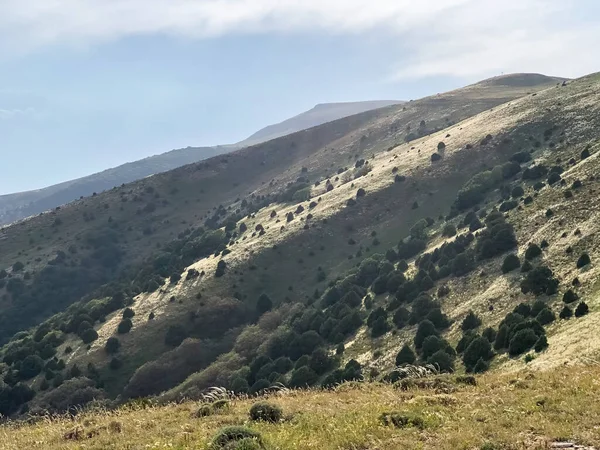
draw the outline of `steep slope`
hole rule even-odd
[[[243,147],[274,139],[345,117],[380,108],[405,103],[400,101],[365,101],[363,102],[351,102],[319,104],[310,110],[276,124],[265,127],[238,144]]]
[[[278,124],[264,128],[240,143],[213,147],[191,147],[173,150],[169,152],[129,163],[78,179],[69,181],[38,190],[5,195],[0,196],[0,225],[10,223],[48,210],[80,198],[104,191],[127,183],[193,163],[249,146],[254,145],[341,118],[367,111],[400,103],[393,101],[369,101],[364,102],[329,104],[318,105],[311,110]]]
[[[51,312],[60,313],[36,329],[33,338],[22,332],[2,351],[8,366],[4,378],[12,383],[21,379],[42,391],[43,377],[21,369],[24,354],[40,352],[44,357],[55,353],[69,369],[58,369],[62,378],[79,373],[74,363],[112,395],[135,396],[156,394],[183,381],[190,374],[217,362],[165,396],[167,400],[196,394],[209,385],[231,383],[231,375],[273,344],[275,337],[291,327],[306,328],[292,323],[317,298],[359,262],[386,251],[406,237],[417,220],[447,214],[460,188],[483,168],[504,163],[520,148],[542,138],[557,104],[567,104],[578,122],[577,133],[568,132],[565,141],[575,148],[589,138],[597,123],[592,106],[599,84],[590,78],[516,99],[549,86],[519,88],[477,85],[401,105],[363,113],[118,188],[4,229],[0,257],[10,276],[4,287],[2,326],[4,336],[36,324]],[[362,324],[368,312],[360,297],[361,307],[351,312],[352,330],[360,332],[355,336],[339,334],[350,356],[381,372],[393,366],[392,352],[415,334],[413,325],[371,340]],[[111,335],[121,344],[116,356],[108,358],[104,346]],[[426,232],[430,246],[440,241],[437,225]],[[442,159],[432,164],[431,156],[443,139]],[[391,302],[393,297],[379,295],[371,300],[378,306]],[[35,405],[45,408],[49,397],[37,395]],[[277,311],[263,315],[257,325],[251,325],[271,304]],[[462,317],[460,308],[444,310],[451,317]],[[546,141],[535,151],[542,158],[550,143]],[[330,336],[327,342],[339,344],[339,336]],[[69,307],[72,302],[83,297],[85,302]],[[458,287],[449,298],[457,302]],[[257,299],[265,292],[271,299]],[[325,314],[333,314],[325,302]],[[486,324],[498,319],[485,317]]]

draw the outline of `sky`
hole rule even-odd
[[[0,0],[0,194],[40,188],[176,148],[236,143],[268,124],[276,123],[325,102],[372,100],[409,100],[445,91],[501,73],[532,72],[572,78],[600,70],[597,49],[600,43],[600,2],[594,0],[301,0]]]

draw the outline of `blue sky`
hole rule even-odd
[[[277,122],[324,102],[384,99],[411,99],[446,90],[504,72],[534,72],[573,77],[600,70],[596,51],[600,40],[600,6],[593,0],[420,0],[162,0],[4,0],[0,2],[0,194],[42,187],[175,148],[238,142],[265,125]]]

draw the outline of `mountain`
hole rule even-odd
[[[274,139],[345,117],[376,109],[404,103],[400,101],[365,101],[363,102],[348,102],[319,104],[310,110],[274,125],[268,126],[258,131],[243,141],[239,142],[238,145],[243,147],[252,145]]]
[[[109,406],[148,397],[170,409],[183,400],[202,400],[210,387],[221,386],[232,392],[254,394],[273,388],[296,398],[317,402],[326,392],[290,393],[288,389],[335,386],[350,381],[394,382],[399,390],[378,391],[385,397],[396,391],[414,409],[423,404],[410,399],[419,386],[401,380],[407,373],[424,375],[423,388],[449,397],[422,400],[425,404],[456,408],[463,388],[478,396],[531,389],[560,405],[569,383],[586,385],[580,365],[600,352],[600,342],[590,338],[598,322],[597,267],[600,244],[596,209],[600,113],[600,74],[571,80],[518,73],[417,100],[361,113],[127,184],[4,228],[0,240],[0,336],[4,361],[1,413],[59,411],[105,396]],[[398,443],[375,444],[365,433],[345,433],[348,448],[398,448]],[[478,383],[463,374],[485,372],[482,390],[456,385],[455,375],[432,376],[422,365],[462,376],[460,383]],[[502,429],[484,428],[499,446],[527,438]],[[480,434],[440,448],[483,446]],[[562,428],[548,438],[589,436]],[[373,428],[383,409],[370,409],[367,428]],[[353,388],[365,393],[381,385],[353,385],[332,392]],[[539,414],[509,416],[539,421]],[[445,416],[425,414],[435,424]],[[480,423],[499,423],[486,415]],[[460,414],[457,409],[445,409],[447,415]],[[418,364],[399,370],[401,363]]]
[[[10,223],[62,205],[79,198],[97,193],[159,173],[226,153],[234,150],[266,141],[325,123],[337,119],[366,111],[400,103],[391,101],[368,101],[364,102],[327,104],[318,105],[311,110],[276,125],[269,126],[237,144],[212,147],[189,147],[142,159],[84,177],[37,190],[5,195],[0,195],[0,225]]]

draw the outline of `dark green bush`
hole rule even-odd
[[[578,304],[577,308],[575,310],[575,317],[581,317],[589,313],[589,309],[588,305],[584,302],[582,300],[582,302]]]
[[[554,314],[550,309],[546,307],[541,310],[536,317],[536,320],[542,325],[546,325],[552,323],[556,318]]]
[[[450,223],[446,223],[442,231],[442,235],[446,237],[452,237],[456,235],[457,233],[456,227],[452,224]]]
[[[504,274],[508,273],[519,268],[520,268],[521,265],[520,260],[518,256],[514,254],[509,254],[504,260],[501,269]]]
[[[567,304],[573,303],[579,299],[579,297],[572,289],[568,289],[563,295],[563,302]]]
[[[539,339],[538,335],[530,327],[517,331],[511,339],[508,350],[511,356],[516,356],[521,354],[532,348]]]
[[[289,383],[291,387],[296,388],[300,388],[310,386],[314,384],[318,380],[318,376],[313,370],[306,366],[293,370]]]
[[[133,325],[131,319],[123,319],[119,324],[117,328],[117,332],[120,334],[124,334],[128,333],[131,329]]]
[[[212,444],[212,448],[216,450],[257,450],[263,448],[262,439],[260,434],[245,427],[237,426],[230,426],[220,430],[213,439]],[[245,448],[240,446],[232,447],[231,444],[239,443],[242,442],[248,443]],[[252,442],[256,443],[259,447],[252,448],[251,444]]]
[[[490,343],[486,338],[482,337],[477,337],[471,342],[465,351],[463,355],[463,362],[468,371],[473,371],[479,360],[488,361],[493,357],[493,352]]]
[[[178,346],[186,339],[188,335],[186,330],[180,325],[171,325],[168,329],[164,341],[166,345],[174,347]]]
[[[264,314],[266,312],[271,310],[273,306],[273,303],[269,296],[264,293],[259,296],[259,297],[257,301],[256,308],[257,313],[260,315]]]
[[[85,344],[89,344],[94,341],[98,339],[98,334],[93,328],[89,328],[84,331],[80,336],[82,340]]]
[[[405,343],[402,349],[398,353],[395,360],[396,366],[400,366],[406,364],[414,364],[416,358],[415,354],[411,348]]]
[[[590,264],[591,262],[590,256],[586,253],[582,253],[577,262],[577,268],[581,269],[582,268]]]
[[[547,339],[545,335],[543,335],[539,337],[534,346],[534,350],[539,353],[540,352],[544,350],[548,347],[548,343]]]
[[[542,254],[542,250],[541,249],[538,245],[531,243],[530,243],[525,253],[525,259],[530,261],[538,257]]]
[[[434,325],[431,321],[427,320],[423,320],[423,321],[419,323],[414,339],[415,347],[419,350],[422,346],[424,341],[427,337],[435,335],[437,336],[438,332]]]
[[[135,312],[131,308],[127,307],[123,312],[122,317],[124,319],[130,319],[134,317],[135,316]]]
[[[252,405],[249,412],[250,419],[254,421],[259,421],[266,422],[275,423],[279,422],[282,418],[283,414],[281,408],[275,405],[265,402],[259,402]]]
[[[449,354],[443,350],[439,350],[427,359],[427,363],[437,367],[440,372],[448,372],[450,373],[454,371],[454,357]]]
[[[560,319],[568,319],[572,317],[573,316],[573,312],[570,307],[566,306],[564,306],[559,315]]]
[[[472,330],[478,328],[481,324],[482,322],[480,318],[471,310],[470,310],[467,315],[463,320],[461,325],[461,329],[464,331]]]
[[[511,194],[511,196],[515,199],[521,198],[524,194],[524,189],[520,186],[516,186],[512,189]]]
[[[540,295],[545,293],[552,296],[555,293],[558,286],[558,280],[554,276],[552,271],[547,266],[541,266],[535,268],[528,272],[525,278],[521,283],[521,289],[524,294],[531,292],[535,295]]]

